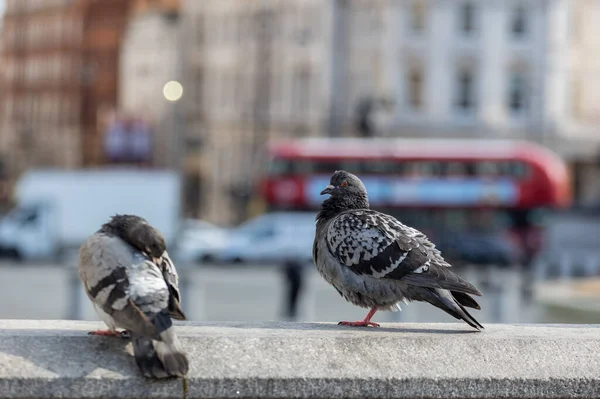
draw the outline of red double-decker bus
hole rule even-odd
[[[270,210],[316,210],[324,198],[318,194],[326,186],[333,171],[343,169],[356,174],[362,179],[369,192],[370,203],[373,208],[392,214],[404,222],[422,230],[450,253],[462,251],[456,247],[473,247],[469,261],[475,261],[490,254],[490,242],[502,247],[505,253],[519,252],[520,261],[531,258],[539,246],[539,216],[547,209],[569,207],[572,200],[570,176],[563,160],[544,147],[526,141],[466,139],[407,139],[308,138],[270,142],[268,148],[268,171],[261,187],[262,196]],[[478,239],[494,236],[486,245],[478,244]],[[472,255],[481,250],[482,255]]]

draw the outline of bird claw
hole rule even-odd
[[[341,321],[337,324],[340,325],[350,326],[359,327],[368,327],[366,326],[380,327],[380,324],[374,322],[360,321],[353,322],[345,321]]]
[[[88,335],[102,336],[119,337],[126,339],[130,338],[130,333],[126,330],[122,331],[104,330],[98,330],[89,332],[88,331]]]

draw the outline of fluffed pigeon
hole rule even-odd
[[[366,187],[358,177],[348,172],[341,170],[333,173],[328,186],[320,194],[330,194],[329,198],[324,201],[317,216],[316,233],[313,248],[313,259],[317,269],[327,282],[331,284],[345,300],[363,308],[371,308],[365,320],[354,322],[341,321],[342,325],[379,327],[371,319],[378,310],[400,311],[400,301],[422,301],[430,303],[479,330],[484,328],[475,318],[468,313],[465,307],[480,309],[479,305],[470,295],[482,296],[479,290],[450,271],[450,266],[443,258],[440,251],[419,231],[403,224],[393,217],[370,209]]]
[[[165,241],[161,233],[142,218],[131,215],[116,215],[83,243],[79,253],[79,274],[87,293],[100,317],[109,327],[109,331],[99,331],[90,333],[96,335],[118,335],[116,328],[123,328],[131,335],[136,363],[144,376],[154,378],[163,378],[186,375],[189,368],[188,359],[182,351],[171,319],[185,320],[185,315],[180,306],[180,297],[177,272],[174,265],[165,249]]]

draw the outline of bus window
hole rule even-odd
[[[433,177],[438,177],[443,176],[444,168],[444,163],[440,162],[429,162],[428,165],[429,171],[429,175]]]
[[[298,160],[294,162],[293,169],[294,174],[306,175],[314,173],[313,170],[314,162],[310,160]]]
[[[314,161],[313,162],[313,173],[320,174],[332,174],[334,171],[339,169],[339,165],[337,162],[333,161],[328,161],[316,160]]]
[[[362,169],[362,173],[373,174],[390,174],[397,173],[397,163],[392,161],[384,160],[368,160],[363,162]]]
[[[416,162],[406,162],[407,170],[406,174],[410,177],[422,178],[442,176],[442,162],[432,162],[418,161]]]
[[[445,175],[449,177],[462,177],[467,175],[467,171],[466,164],[461,162],[448,162],[445,166]]]
[[[476,167],[477,168],[476,172],[478,176],[482,176],[491,177],[497,176],[499,174],[499,170],[498,165],[496,162],[486,161],[482,161],[484,162],[479,162]]]
[[[476,176],[476,164],[473,162],[468,162],[463,165],[465,165],[465,169],[466,175],[472,177],[472,176]]]
[[[272,176],[277,176],[289,174],[292,172],[292,165],[291,161],[286,159],[280,158],[273,158],[269,165],[269,174]]]
[[[529,165],[528,165],[523,162],[517,161],[512,161],[514,162],[510,162],[510,175],[521,179],[527,178],[529,176],[530,170]]]
[[[416,178],[421,176],[419,168],[418,169],[418,164],[414,162],[407,162],[403,165],[405,166],[403,175],[404,175],[408,177],[412,177]]]
[[[340,169],[342,169],[354,174],[361,175],[362,173],[362,162],[357,160],[342,160],[340,163]]]
[[[407,176],[409,173],[409,168],[408,163],[401,161],[391,161],[390,164],[390,173],[393,174],[400,176]]]
[[[510,166],[510,162],[498,162],[497,164],[496,162],[497,171],[498,175],[503,177],[510,176],[511,176]]]

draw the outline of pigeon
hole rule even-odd
[[[465,308],[481,309],[479,305],[470,295],[482,296],[476,287],[454,274],[438,249],[422,232],[403,224],[392,216],[370,209],[367,191],[362,181],[356,176],[343,170],[333,172],[330,182],[321,193],[330,195],[322,204],[316,218],[316,231],[313,249],[313,259],[319,273],[347,301],[357,306],[371,309],[364,320],[355,322],[343,321],[337,324],[351,326],[380,326],[370,320],[378,310],[401,311],[400,302],[419,301],[428,302],[478,330],[484,328]]]
[[[124,329],[131,337],[136,363],[145,377],[154,378],[182,377],[187,374],[189,367],[188,359],[182,351],[171,319],[185,320],[186,316],[181,308],[177,271],[166,250],[165,240],[161,233],[142,218],[134,215],[115,215],[81,245],[79,253],[79,274],[87,294],[91,300],[96,311],[109,329],[91,332],[92,335],[109,335],[122,336],[123,333],[117,333],[117,328]]]

